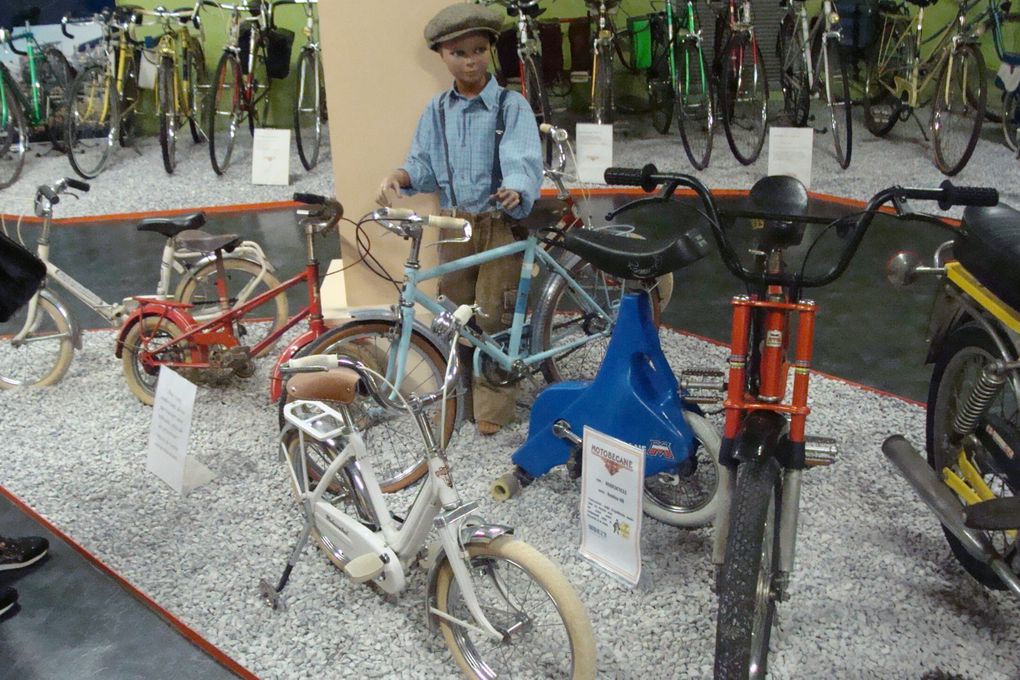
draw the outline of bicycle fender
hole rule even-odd
[[[438,539],[433,545],[435,552],[429,549],[428,563],[427,586],[425,590],[425,609],[426,625],[432,633],[436,631],[436,617],[432,616],[430,612],[435,605],[434,596],[440,567],[447,558],[445,552]],[[467,549],[468,545],[476,544],[485,545],[502,536],[514,534],[514,528],[502,525],[489,524],[487,525],[473,525],[462,527],[461,532],[461,544]]]
[[[44,288],[40,290],[40,297],[45,299],[53,305],[61,316],[65,319],[69,326],[73,345],[77,350],[81,350],[83,341],[81,328],[76,316],[71,314],[65,303],[46,289]]]
[[[180,330],[185,332],[195,326],[195,320],[183,310],[173,307],[168,307],[159,303],[143,303],[127,317],[118,334],[115,346],[115,356],[121,359],[125,339],[130,330],[145,317],[161,317],[167,319],[177,326]]]
[[[789,424],[787,418],[781,414],[771,411],[757,410],[747,415],[730,449],[731,458],[740,462],[746,462],[754,460],[764,460],[771,457],[784,461],[788,447],[787,433]]]
[[[280,367],[321,336],[307,331],[289,344],[283,351],[274,366],[270,379],[270,399],[274,404],[278,401],[282,393],[282,376],[280,372]],[[390,308],[367,308],[351,311],[350,315],[353,320],[332,329],[328,332],[344,328],[353,322],[372,321],[382,321],[397,322],[397,314]],[[434,347],[442,356],[446,356],[449,343],[445,341],[428,327],[416,320],[412,328]]]
[[[933,363],[950,332],[967,321],[969,316],[963,306],[947,289],[949,284],[938,291],[930,313],[927,337],[928,349],[925,364]]]

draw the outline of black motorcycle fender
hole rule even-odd
[[[781,414],[772,411],[756,410],[746,416],[736,437],[731,441],[724,441],[719,460],[731,464],[777,457],[783,463],[790,453],[787,435],[789,424],[787,418]]]

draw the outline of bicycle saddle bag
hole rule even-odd
[[[953,244],[953,252],[958,261],[986,287],[1003,301],[1020,311],[1020,212],[1003,203],[993,207],[967,207],[964,211],[961,227],[962,233]]]
[[[597,268],[621,279],[640,280],[649,280],[679,269],[700,259],[710,251],[709,243],[697,229],[693,229],[673,240],[648,240],[616,234],[606,230],[577,229],[567,233],[561,244],[564,249],[576,254]]]

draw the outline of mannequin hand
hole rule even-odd
[[[521,204],[521,198],[518,191],[502,187],[489,197],[495,200],[506,210],[512,210]]]
[[[381,182],[379,186],[376,201],[380,206],[389,207],[391,203],[390,197],[387,192],[392,192],[394,196],[399,196],[402,186],[401,182],[403,171],[398,170],[385,177]]]

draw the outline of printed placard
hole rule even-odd
[[[291,129],[256,128],[254,132],[252,162],[252,183],[270,185],[289,185],[290,141]]]
[[[812,171],[812,159],[814,132],[813,128],[776,127],[772,126],[769,131],[768,174],[793,176],[801,181],[805,187],[810,188]]]
[[[581,506],[582,527],[580,552],[585,557],[634,586],[638,584],[641,572],[640,543],[644,470],[644,452],[639,448],[585,426],[582,441],[583,468]]]
[[[210,480],[213,475],[204,465],[188,456],[188,446],[197,387],[168,367],[161,365],[150,427],[147,456],[147,469],[180,494]]]
[[[604,124],[577,123],[575,133],[577,152],[576,158],[578,181],[592,183],[604,183],[604,170],[613,164],[613,126]]]

